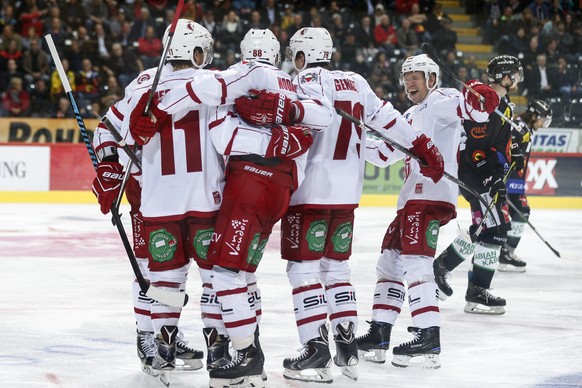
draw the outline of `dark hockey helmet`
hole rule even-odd
[[[550,105],[544,100],[537,99],[530,102],[527,107],[527,111],[536,114],[538,120],[541,119],[543,120],[542,125],[543,128],[547,128],[551,124],[553,112]]]
[[[495,57],[488,63],[486,73],[487,71],[488,78],[491,83],[500,83],[504,76],[509,76],[514,85],[524,80],[523,68],[520,62],[516,57],[508,55],[501,55]]]

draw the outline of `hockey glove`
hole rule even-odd
[[[511,148],[511,158],[512,164],[515,164],[515,171],[520,171],[524,168],[525,164],[525,157],[523,153],[520,148],[518,143],[513,143],[512,141]]]
[[[311,131],[308,127],[302,126],[275,126],[271,128],[272,135],[271,140],[267,148],[265,158],[278,157],[290,159],[294,159],[305,153],[309,148],[313,142]]]
[[[278,125],[289,125],[296,122],[302,111],[302,104],[298,101],[293,101],[283,94],[269,92],[265,90],[255,90],[253,89],[249,91],[252,97],[240,97],[235,100],[235,105],[238,115],[245,121],[250,124],[259,126]]]
[[[470,80],[467,85],[483,97],[483,101],[469,90],[468,88],[463,88],[463,94],[466,101],[475,109],[480,111],[484,111],[490,114],[497,108],[500,102],[500,99],[497,93],[488,85],[483,84],[476,80]]]
[[[122,165],[117,162],[102,162],[99,163],[96,171],[97,175],[92,184],[92,190],[95,195],[96,196],[101,207],[101,211],[103,214],[107,214],[118,197],[124,175]]]
[[[423,175],[432,179],[435,184],[441,179],[444,174],[444,162],[441,154],[430,138],[427,137],[423,134],[412,142],[413,146],[410,150],[411,151],[422,159],[425,163],[421,163],[420,171]]]
[[[135,108],[132,112],[130,118],[130,131],[136,143],[142,145],[147,143],[152,136],[161,128],[161,123],[168,117],[167,113],[159,109],[157,106],[159,102],[158,97],[154,95],[148,115],[143,115],[149,95],[149,91],[142,95]]]
[[[501,177],[494,176],[490,176],[483,181],[484,186],[489,189],[489,193],[492,198],[494,203],[501,203],[506,201],[507,195],[507,191],[505,183]]]

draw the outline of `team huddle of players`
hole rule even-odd
[[[408,292],[414,340],[393,348],[393,364],[405,368],[413,357],[422,357],[425,367],[440,367],[440,321],[437,295],[452,295],[446,274],[465,259],[472,259],[473,265],[466,296],[466,312],[501,314],[506,302],[487,291],[498,261],[508,268],[524,269],[525,264],[512,254],[521,234],[507,214],[505,175],[513,163],[512,194],[524,199],[523,184],[530,132],[552,115],[543,100],[527,108],[531,114],[523,119],[518,146],[512,146],[510,120],[514,116],[507,95],[522,78],[520,61],[507,55],[494,58],[487,69],[492,85],[473,82],[462,91],[438,88],[439,68],[426,54],[410,57],[403,63],[400,80],[414,106],[403,115],[376,96],[363,76],[329,68],[334,43],[325,28],[301,28],[289,41],[289,57],[298,73],[293,79],[280,68],[280,44],[270,30],[250,30],[241,41],[242,61],[222,71],[204,69],[213,59],[213,38],[205,28],[189,19],[178,20],[156,90],[151,90],[157,69],[144,70],[127,88],[123,99],[110,108],[105,116],[141,160],[141,169],[125,164],[128,157],[102,122],[95,131],[94,146],[100,161],[92,188],[105,214],[120,194],[123,180],[131,211],[135,255],[145,277],[153,286],[172,292],[184,292],[190,263],[197,263],[203,289],[200,306],[211,387],[261,387],[265,385],[264,358],[259,339],[259,324],[262,312],[260,290],[255,273],[274,225],[281,220],[281,256],[286,262],[299,338],[304,347],[299,356],[283,360],[285,378],[332,383],[331,360],[347,376],[356,380],[359,358],[385,363],[391,332]],[[351,252],[355,208],[361,198],[365,161],[384,167],[404,158],[406,178],[398,199],[397,212],[382,242],[369,332],[357,338],[357,310],[348,262]],[[137,347],[143,370],[169,384],[172,369],[201,369],[203,353],[186,345],[177,326],[182,309],[148,299],[134,282],[133,297],[137,328]],[[473,220],[470,238],[461,235],[435,260],[439,227],[456,217],[458,187],[444,172],[467,183],[475,192],[461,191],[471,205]],[[336,352],[332,359],[328,336],[331,328]],[[383,140],[366,137],[368,126]],[[527,201],[519,200],[521,212],[528,215]],[[393,148],[389,142],[397,142],[403,150]]]

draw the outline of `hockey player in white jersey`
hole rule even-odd
[[[430,368],[440,368],[440,318],[436,285],[432,268],[440,227],[456,217],[458,186],[448,179],[435,180],[422,176],[420,163],[407,157],[405,161],[405,180],[398,198],[397,215],[388,228],[382,243],[382,251],[376,267],[378,280],[374,292],[372,316],[368,333],[356,339],[363,359],[384,364],[389,346],[391,330],[401,310],[407,290],[413,326],[407,329],[414,334],[414,339],[394,348],[392,364],[401,367],[407,367],[411,358],[422,357],[418,365]],[[417,133],[431,138],[440,151],[444,162],[445,171],[453,176],[457,176],[459,147],[462,131],[462,119],[469,119],[479,122],[486,121],[489,113],[497,107],[499,99],[493,89],[486,85],[475,85],[474,89],[485,98],[483,105],[477,97],[465,90],[463,94],[455,89],[438,89],[439,73],[438,65],[425,54],[407,57],[402,66],[400,79],[408,98],[415,104],[402,115]],[[405,157],[399,150],[382,155],[373,152],[368,159],[375,164],[385,166]]]
[[[244,60],[225,71],[195,77],[183,86],[175,88],[167,94],[157,108],[170,113],[204,104],[231,106],[236,98],[247,94],[249,89],[271,90],[284,107],[282,114],[286,119],[277,121],[276,105],[266,114],[262,115],[259,125],[275,124],[268,131],[272,133],[270,145],[265,152],[254,155],[230,156],[228,163],[228,180],[214,235],[210,244],[207,264],[214,264],[208,284],[220,302],[212,323],[216,331],[204,333],[208,338],[219,338],[224,344],[227,333],[236,352],[231,362],[225,365],[215,364],[210,372],[211,386],[222,386],[243,381],[258,386],[262,384],[261,375],[264,359],[258,339],[257,320],[260,316],[259,297],[254,273],[273,225],[278,221],[287,208],[291,191],[297,187],[302,179],[305,159],[300,157],[311,144],[311,135],[302,127],[290,125],[282,126],[277,123],[291,124],[289,117],[293,116],[295,123],[299,120],[316,129],[328,127],[331,119],[330,108],[323,108],[320,103],[312,101],[296,102],[296,95],[290,77],[276,66],[279,56],[279,43],[269,30],[250,30],[241,43]],[[238,117],[228,114],[221,126],[240,125]],[[254,301],[254,308],[247,302],[249,295]],[[235,240],[236,249],[232,249]]]
[[[291,286],[299,336],[305,350],[297,357],[283,360],[285,378],[307,381],[332,382],[330,370],[331,358],[329,348],[327,323],[328,310],[337,351],[334,361],[349,378],[357,379],[358,357],[355,336],[357,317],[354,287],[350,283],[350,271],[347,262],[351,252],[354,212],[361,195],[365,160],[363,154],[366,143],[362,128],[357,127],[334,112],[332,125],[322,131],[314,133],[314,142],[309,152],[304,182],[292,195],[289,209],[282,220],[282,258],[288,260],[287,273]],[[299,73],[293,82],[301,99],[309,98],[345,111],[377,126],[386,134],[395,138],[429,162],[425,172],[437,179],[442,175],[442,167],[439,163],[440,157],[436,148],[427,146],[428,138],[419,138],[393,107],[377,98],[365,80],[357,74],[328,69],[333,47],[329,32],[322,28],[302,28],[290,39],[291,59]],[[259,106],[270,99],[267,92],[250,101]]]

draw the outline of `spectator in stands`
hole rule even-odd
[[[541,52],[539,45],[539,38],[536,34],[530,37],[530,38],[527,50],[523,54],[523,58],[521,61],[522,65],[526,71],[532,69],[536,62],[537,57]]]
[[[85,6],[85,13],[87,16],[85,23],[86,28],[91,32],[94,28],[95,24],[102,24],[107,30],[109,23],[109,14],[107,6],[103,0],[88,0]]]
[[[45,117],[49,114],[50,100],[51,102],[50,91],[46,81],[42,78],[30,85],[29,89],[30,107],[30,113],[32,117]]]
[[[517,28],[522,27],[523,27],[527,36],[531,35],[531,31],[533,26],[537,26],[540,22],[533,16],[533,12],[529,8],[525,8],[527,9],[524,9],[521,15],[521,19],[517,20]]]
[[[566,58],[562,56],[558,58],[558,68],[557,70],[555,86],[562,97],[563,101],[570,101],[571,97],[578,96],[577,81],[577,76],[572,69],[568,68]]]
[[[133,24],[131,28],[131,32],[129,38],[133,42],[137,42],[139,38],[144,37],[146,32],[147,27],[150,26],[156,27],[155,21],[151,17],[149,9],[146,7],[142,7],[140,10],[140,17]]]
[[[124,90],[120,85],[117,79],[114,75],[109,75],[107,78],[107,83],[102,89],[100,94],[100,98],[101,106],[105,108],[109,108],[124,97]]]
[[[352,31],[355,36],[355,39],[362,48],[366,48],[372,46],[374,41],[373,29],[370,16],[366,15],[360,19],[360,23],[356,25],[352,28]]]
[[[527,51],[528,45],[527,37],[525,31],[524,27],[519,27],[515,33],[515,34],[509,36],[509,41],[506,49],[504,50],[500,47],[498,51],[500,54],[504,51],[507,54],[517,57],[521,55]]]
[[[23,79],[15,77],[10,80],[10,86],[4,93],[2,99],[2,115],[9,117],[24,117],[28,116],[29,111],[30,99],[29,95],[23,88]]]
[[[582,21],[579,21],[575,26],[574,30],[573,41],[573,47],[572,45],[574,57],[575,56],[576,57],[582,56]]]
[[[28,31],[29,27],[34,27],[36,31],[39,36],[43,36],[43,28],[42,17],[48,13],[48,9],[39,9],[35,2],[31,5],[29,11],[24,12],[20,14],[21,31],[21,35],[26,35]]]
[[[425,27],[424,23],[425,24],[427,20],[427,16],[425,13],[421,13],[419,4],[416,3],[411,6],[411,12],[408,18],[411,24],[411,27],[415,32],[417,36],[417,40],[420,42],[431,42],[431,36]]]
[[[31,47],[31,41],[40,39],[40,37],[37,33],[35,28],[31,26],[28,30],[27,34],[22,37],[23,53],[30,49]]]
[[[185,18],[199,22],[201,20],[203,13],[203,9],[201,5],[195,0],[189,0],[185,2],[181,15],[182,18]]]
[[[215,14],[213,10],[211,9],[207,9],[204,13],[201,21],[200,24],[208,30],[213,36],[217,36],[218,25],[215,19]]]
[[[380,24],[383,17],[386,14],[384,6],[382,3],[378,3],[375,8],[373,18],[374,16],[374,21],[373,25],[376,26]]]
[[[50,92],[51,100],[56,101],[57,98],[65,94],[60,77],[56,69],[52,71],[50,82]],[[62,58],[61,61],[63,68],[69,82],[72,91],[75,92],[76,90],[75,76],[74,72],[70,69],[69,64],[69,60],[66,58]]]
[[[288,27],[286,31],[289,36],[291,36],[295,34],[298,30],[304,27],[303,17],[302,13],[298,12],[294,14],[294,17],[293,24]]]
[[[247,27],[245,32],[251,29],[265,29],[269,26],[268,25],[262,18],[262,17],[261,13],[257,10],[252,10],[250,14],[250,20]]]
[[[437,51],[440,55],[444,55],[448,52],[456,50],[456,44],[458,40],[457,33],[451,29],[452,20],[447,17],[442,19],[441,21],[443,28],[435,34],[433,36],[433,45]]]
[[[396,31],[394,27],[390,22],[390,18],[388,14],[385,14],[380,17],[380,22],[374,29],[374,38],[377,45],[380,49],[392,55],[395,47],[398,42]]]
[[[14,30],[13,26],[9,24],[3,26],[2,33],[0,36],[0,51],[8,50],[9,42],[14,41],[16,45],[14,46],[16,50],[22,52],[23,48],[22,36]]]
[[[558,49],[563,53],[567,55],[572,52],[574,41],[573,37],[566,29],[566,25],[564,21],[561,20],[556,24],[556,28],[554,32],[554,36],[558,41]],[[575,60],[575,57],[570,59]]]
[[[511,47],[511,41],[513,36],[515,36],[517,26],[514,19],[513,10],[511,6],[505,6],[503,9],[503,13],[500,18],[494,35],[498,54],[508,54]]]
[[[548,4],[543,0],[534,0],[528,7],[531,11],[534,17],[541,22],[544,23],[550,18],[550,10]]]
[[[287,30],[294,24],[295,18],[295,14],[293,10],[293,8],[291,4],[286,3],[284,6],[283,14],[281,18],[281,29],[283,30]]]
[[[338,13],[334,13],[331,18],[332,24],[328,29],[333,39],[336,43],[336,47],[340,47],[345,39],[345,35],[347,31],[347,28],[343,21],[342,15]]]
[[[394,70],[388,58],[388,54],[384,51],[379,51],[376,55],[372,66],[370,78],[370,85],[375,86],[382,85],[386,90],[391,92],[395,91],[395,75]]]
[[[17,19],[15,18],[14,7],[12,4],[8,3],[5,2],[0,13],[0,26],[4,27],[4,26],[8,25],[12,27],[13,29],[17,27],[19,23]]]
[[[394,108],[402,114],[403,114],[413,105],[409,98],[407,96],[405,90],[402,88],[397,91],[396,96],[391,102],[392,102]]]
[[[49,25],[48,25],[46,30],[51,36],[57,48],[61,48],[62,49],[65,45],[65,41],[67,38],[67,33],[63,25],[62,19],[57,17],[53,17],[50,21]]]
[[[553,87],[556,83],[556,72],[546,66],[546,54],[539,54],[536,60],[536,64],[525,78],[527,83],[528,97],[538,99],[546,99],[556,94]]]
[[[557,67],[557,63],[558,57],[562,55],[562,52],[558,48],[559,43],[557,38],[553,37],[548,41],[545,52],[546,58],[546,63],[548,67],[553,68]]]
[[[239,17],[234,10],[231,10],[225,17],[223,21],[221,30],[219,36],[219,38],[225,50],[239,50],[240,41],[243,35],[243,26],[241,21]]]
[[[441,20],[445,18],[450,18],[447,14],[442,11],[441,5],[437,3],[432,8],[432,12],[426,13],[427,17],[426,21],[424,25],[426,29],[429,33],[432,38],[433,43],[434,41],[436,33],[443,29],[443,24],[442,26]]]
[[[28,86],[42,78],[47,82],[49,81],[49,55],[41,49],[41,43],[40,39],[34,39],[30,42],[31,44],[30,50],[29,50],[24,53],[22,62],[25,75],[25,80]]]
[[[7,64],[9,60],[14,60],[19,66],[22,66],[22,62],[23,52],[17,48],[17,43],[14,39],[8,42],[6,49],[0,50],[0,71],[7,71]]]
[[[498,0],[491,0],[485,4],[485,11],[486,19],[484,25],[483,44],[493,44],[496,40],[497,36],[497,30],[501,16],[501,6]]]
[[[93,67],[92,61],[88,58],[84,58],[82,61],[82,69],[76,75],[75,81],[77,90],[77,94],[79,102],[79,105],[87,105],[99,98],[99,88],[102,81],[102,77],[97,67]]]
[[[52,108],[52,111],[50,117],[55,118],[73,118],[74,116],[68,100],[66,97],[60,97],[57,101]]]
[[[85,9],[82,4],[82,0],[68,0],[65,6],[62,7],[61,12],[61,16],[67,26],[73,30],[77,30],[80,26],[85,25],[86,20],[88,19],[86,14]]]
[[[15,59],[8,59],[6,69],[0,72],[0,92],[8,89],[10,85],[11,78],[19,78],[24,79],[24,75]]]
[[[115,76],[118,78],[120,85],[124,88],[142,71],[144,70],[144,66],[141,61],[133,51],[133,50],[123,46],[119,43],[114,43],[111,48],[111,55],[108,60],[104,62],[103,69],[108,76]]]
[[[412,30],[410,21],[407,17],[402,20],[401,27],[397,31],[397,35],[398,47],[406,51],[414,51],[418,49],[418,42],[416,33]]]
[[[99,59],[99,63],[102,63],[102,61],[107,59],[110,55],[108,51],[108,47],[110,47],[110,43],[108,35],[106,33],[104,28],[102,24],[94,24],[94,39],[96,43],[96,48],[97,58]]]
[[[262,20],[268,21],[269,25],[275,24],[280,25],[281,23],[281,14],[277,5],[276,0],[267,0],[265,5],[261,8],[262,16]],[[209,30],[211,33],[213,32]]]
[[[461,65],[463,64],[457,57],[455,51],[451,50],[446,53],[445,58],[443,63],[452,74],[457,74]],[[442,86],[445,87],[457,88],[457,82],[450,76],[448,72],[443,72],[442,79]]]
[[[160,38],[155,35],[155,30],[153,26],[149,25],[146,29],[145,36],[138,39],[138,52],[142,63],[144,68],[157,67],[159,63],[162,51],[162,43]]]

